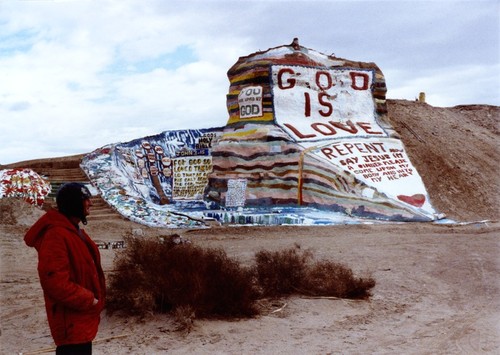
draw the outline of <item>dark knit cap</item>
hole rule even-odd
[[[56,197],[56,201],[59,212],[63,214],[68,217],[79,217],[83,224],[87,223],[86,217],[84,214],[83,200],[91,198],[91,194],[87,187],[80,183],[73,182],[71,183],[67,183],[61,186],[58,191]]]

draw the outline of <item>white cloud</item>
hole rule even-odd
[[[389,86],[388,98],[395,98],[412,99],[417,98],[420,92],[426,92],[426,102],[434,106],[445,107],[463,104],[485,104],[500,103],[500,90],[498,90],[498,84],[500,81],[500,64],[490,66],[466,65],[458,66],[442,69],[431,69],[413,74],[400,70],[385,72],[386,81],[398,83],[398,86]]]
[[[131,1],[13,1],[0,3],[0,163],[87,152],[109,143],[129,140],[171,129],[223,126],[228,118],[224,99],[229,87],[226,72],[240,56],[288,43],[297,35],[304,46],[329,54],[333,52],[347,59],[376,62],[385,74],[391,98],[413,99],[424,90],[431,105],[442,106],[471,103],[500,104],[499,91],[492,88],[498,81],[499,66],[498,15],[499,3],[495,1],[424,2],[317,1]]]

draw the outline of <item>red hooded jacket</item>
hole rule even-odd
[[[38,253],[38,270],[40,281],[44,294],[47,316],[52,336],[56,345],[75,344],[91,342],[96,336],[100,319],[100,314],[104,307],[105,297],[105,281],[97,246],[83,230],[72,224],[66,216],[53,209],[44,214],[29,230],[24,239],[27,245],[36,249]],[[95,298],[99,301],[96,305],[92,305]]]

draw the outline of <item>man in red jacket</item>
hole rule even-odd
[[[36,248],[38,255],[38,271],[41,285],[43,290],[48,321],[53,339],[57,347],[56,354],[92,354],[92,341],[96,336],[100,319],[100,314],[104,307],[105,301],[105,283],[104,274],[101,266],[99,250],[96,245],[79,225],[80,221],[85,225],[91,204],[89,191],[84,185],[77,183],[68,183],[61,187],[56,195],[57,210],[51,209],[38,220],[29,230],[24,239],[28,246]]]

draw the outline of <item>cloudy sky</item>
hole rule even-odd
[[[107,144],[127,141],[167,130],[224,126],[228,117],[224,100],[230,84],[225,73],[240,56],[290,43],[293,37],[299,37],[301,45],[325,53],[352,60],[375,62],[385,74],[388,87],[388,98],[413,100],[424,90],[429,104],[442,107],[463,104],[485,104],[500,105],[499,0],[445,1],[359,1],[201,0],[197,1],[127,0],[106,1],[78,0],[56,1],[32,0],[0,0],[0,163],[4,164],[26,160],[86,153]]]

